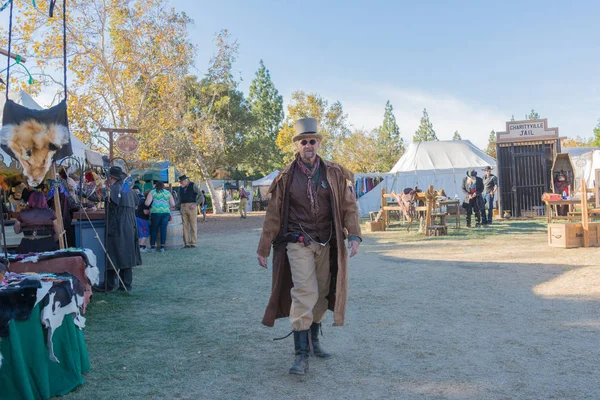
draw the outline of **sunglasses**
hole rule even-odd
[[[316,144],[316,140],[314,139],[310,139],[309,141],[305,140],[301,140],[300,143],[303,146],[307,145],[309,143],[310,145],[314,145]]]

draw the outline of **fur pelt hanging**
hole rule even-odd
[[[0,146],[8,154],[19,161],[23,168],[23,174],[27,177],[30,187],[37,187],[43,180],[53,161],[72,155],[72,150],[68,126],[66,101],[62,101],[57,105],[51,108],[43,110],[33,110],[17,104],[11,100],[7,100],[3,112],[3,122],[0,134]]]

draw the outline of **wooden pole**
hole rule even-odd
[[[101,127],[100,130],[102,132],[107,132],[109,137],[109,157],[112,161],[114,152],[113,148],[114,138],[114,133],[138,133],[139,131],[138,129],[116,128],[105,128]]]
[[[583,238],[584,246],[585,248],[589,247],[589,226],[588,215],[587,192],[587,185],[584,177],[581,180],[581,208],[582,216]]]
[[[425,230],[425,234],[426,236],[430,236],[430,232],[429,227],[431,226],[432,216],[432,210],[435,202],[435,198],[434,189],[433,185],[430,185],[426,194],[427,195],[426,200],[426,209]]]
[[[54,205],[59,231],[59,241],[60,249],[64,249],[65,247],[64,233],[63,235],[64,229],[62,215],[62,207],[61,207],[59,194],[60,190],[59,188],[55,188],[53,199],[54,201]],[[56,180],[56,166],[53,162],[52,165],[51,171],[52,177],[52,181]]]
[[[1,49],[0,50],[0,54],[11,58],[16,60],[17,56],[17,54],[11,52],[10,54],[7,50]],[[22,56],[20,56],[20,62],[22,62],[22,63],[26,62],[26,58]]]

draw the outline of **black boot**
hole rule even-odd
[[[294,374],[303,375],[308,372],[309,367],[308,363],[309,353],[309,329],[304,331],[294,331],[294,335],[295,353],[296,356],[293,364],[289,371],[290,374]]]
[[[320,323],[315,323],[313,322],[310,329],[311,333],[311,339],[313,348],[313,352],[316,357],[327,359],[331,357],[331,354],[327,353],[321,346],[319,340],[319,336],[321,325]]]

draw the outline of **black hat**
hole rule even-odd
[[[114,178],[118,180],[124,179],[127,176],[119,166],[111,166],[109,170],[109,175]]]
[[[179,182],[183,182],[184,180],[189,179],[185,174],[181,175],[180,175],[178,179],[179,179]]]
[[[494,169],[490,166],[486,166],[483,170],[484,171],[491,171]]]
[[[466,174],[469,177],[475,177],[477,176],[477,172],[473,169],[469,170],[468,170]]]

